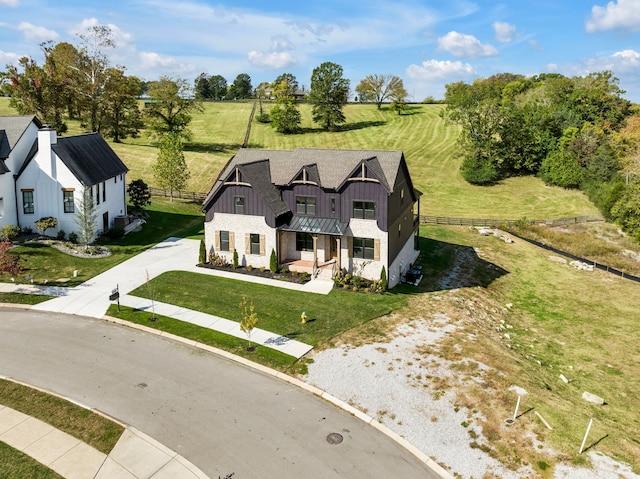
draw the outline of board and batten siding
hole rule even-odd
[[[273,212],[252,187],[236,185],[230,185],[224,187],[218,194],[211,208],[206,213],[205,221],[211,221],[216,213],[234,214],[235,210],[234,197],[241,196],[245,198],[244,209],[244,215],[256,216],[260,216],[264,218],[267,224],[273,228],[276,226],[275,216]]]

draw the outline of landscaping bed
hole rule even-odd
[[[300,273],[295,271],[291,271],[287,269],[283,269],[279,270],[274,273],[265,268],[257,268],[249,266],[239,266],[235,268],[231,265],[220,265],[212,263],[200,263],[196,266],[204,268],[226,271],[233,273],[249,275],[259,277],[279,280],[293,282],[291,283],[305,284],[311,280],[311,276],[305,272]]]

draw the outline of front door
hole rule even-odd
[[[337,258],[337,237],[331,235],[330,240],[330,258],[333,259]]]

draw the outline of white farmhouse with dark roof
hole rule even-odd
[[[419,193],[413,186],[403,153],[399,151],[311,149],[300,148],[288,151],[252,149],[242,149],[230,159],[216,180],[203,205],[205,215],[205,243],[209,254],[216,253],[231,263],[234,250],[238,252],[241,265],[269,268],[271,251],[275,251],[279,266],[287,265],[290,269],[308,271],[312,268],[331,272],[344,271],[371,279],[379,279],[383,265],[386,271],[389,287],[394,287],[418,256],[418,239]]]
[[[33,117],[0,117],[0,132],[23,129],[20,140],[12,145],[4,163],[8,172],[0,175],[1,193],[4,204],[4,214],[0,219],[0,226],[11,224],[36,231],[35,222],[40,218],[50,216],[58,220],[57,231],[47,231],[50,235],[62,230],[67,234],[78,230],[76,216],[85,188],[90,190],[96,214],[95,232],[99,234],[113,227],[114,218],[126,214],[126,174],[128,169],[103,138],[97,133],[65,137],[58,137],[56,131],[47,126],[43,126]]]

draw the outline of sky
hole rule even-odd
[[[40,64],[43,60],[40,44],[45,41],[79,43],[78,34],[95,25],[107,25],[113,30],[116,47],[107,52],[112,64],[126,67],[127,73],[149,81],[165,76],[193,81],[200,73],[224,76],[230,84],[239,73],[249,73],[254,87],[264,81],[272,81],[282,73],[292,73],[308,90],[313,69],[325,61],[340,64],[353,92],[361,79],[370,74],[388,74],[402,77],[410,101],[422,101],[425,97],[444,98],[445,84],[461,81],[467,82],[505,72],[528,75],[553,72],[571,77],[610,69],[619,80],[625,98],[640,103],[640,0],[501,0],[387,0],[325,0],[304,2],[287,0],[188,1],[140,0],[83,1],[75,0],[0,0],[0,71],[7,63],[16,64],[21,56],[30,56]]]

